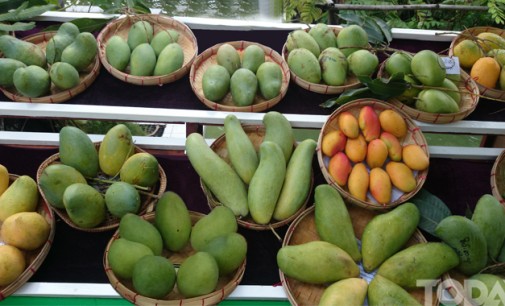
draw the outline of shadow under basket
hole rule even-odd
[[[153,211],[158,198],[165,192],[167,181],[165,172],[160,165],[158,165],[159,179],[157,183],[148,191],[140,193],[141,205],[137,214],[140,215]],[[101,232],[113,229],[119,227],[120,218],[114,216],[107,211],[105,220],[94,228],[86,228],[80,227],[71,220],[65,209],[62,209],[49,205],[54,212],[68,225],[73,228],[83,231],[90,232]],[[47,158],[39,167],[37,171],[37,180],[38,182],[45,168],[49,166],[49,165],[61,163],[59,157],[59,153],[56,153]],[[89,179],[87,183],[96,189],[105,191],[110,184],[108,183],[94,183]],[[101,179],[119,181],[119,178],[112,178],[100,172],[99,173],[97,178]],[[134,153],[146,152],[140,148],[134,145]],[[46,202],[48,202],[43,191],[39,184],[39,191]],[[100,143],[94,143],[97,150],[99,149]]]

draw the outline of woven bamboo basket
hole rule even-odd
[[[109,23],[99,34],[97,38],[98,46],[98,54],[104,68],[115,77],[127,83],[144,86],[151,85],[161,85],[173,82],[180,79],[188,73],[191,65],[195,59],[198,52],[198,47],[196,38],[190,28],[183,23],[165,15],[157,14],[143,14],[139,15],[129,15],[118,18]],[[136,22],[141,20],[148,21],[153,27],[155,36],[160,31],[172,29],[180,33],[178,44],[182,47],[184,54],[184,59],[182,67],[175,71],[169,74],[160,76],[136,76],[129,74],[129,65],[124,72],[113,67],[108,63],[105,50],[108,41],[113,35],[118,35],[126,40],[131,26]]]
[[[286,94],[289,86],[290,76],[290,72],[286,62],[276,51],[268,47],[258,43],[247,41],[230,41],[217,44],[199,54],[191,67],[190,76],[190,81],[192,89],[200,101],[210,109],[222,111],[241,112],[261,112],[269,109],[281,101]],[[256,45],[264,50],[265,54],[265,61],[277,63],[280,67],[282,71],[282,83],[280,93],[275,97],[269,100],[264,99],[258,91],[251,106],[239,106],[235,105],[230,92],[219,102],[214,102],[205,98],[203,91],[202,82],[203,74],[210,65],[217,64],[217,51],[221,45],[227,43],[234,47],[242,58],[244,49],[251,45]]]
[[[160,305],[165,306],[192,305],[197,306],[216,305],[230,295],[240,283],[243,277],[246,265],[246,259],[239,268],[231,274],[219,277],[218,285],[214,291],[206,295],[190,298],[185,298],[177,291],[177,286],[166,296],[162,299],[154,299],[143,296],[136,293],[131,280],[120,279],[115,275],[110,267],[108,259],[108,252],[113,241],[119,238],[119,232],[117,230],[107,245],[104,253],[103,262],[105,272],[112,286],[122,297],[136,305]],[[188,257],[196,252],[194,251],[189,244],[179,252],[175,253],[163,250],[162,256],[167,258],[177,267]],[[190,211],[191,220],[193,225],[205,215],[197,212]],[[152,223],[156,214],[153,212],[143,216],[144,219]]]
[[[53,243],[55,232],[55,219],[52,211],[47,203],[41,198],[39,198],[39,202],[36,211],[43,216],[50,226],[50,232],[47,241],[38,249],[31,251],[23,251],[26,262],[26,267],[24,271],[15,281],[8,285],[4,286],[0,286],[0,301],[1,301],[14,293],[26,283],[39,268],[47,256]],[[10,183],[12,183],[19,177],[18,175],[10,174]],[[0,245],[4,243],[0,235]]]
[[[64,102],[83,92],[85,90],[95,81],[100,71],[100,62],[98,56],[96,56],[92,64],[83,71],[79,72],[80,82],[77,86],[67,90],[58,89],[54,84],[51,84],[50,91],[50,95],[34,98],[27,97],[22,95],[13,87],[5,88],[7,87],[0,87],[0,89],[6,97],[13,101],[19,102],[42,103],[59,103]],[[33,43],[41,47],[45,51],[47,43],[56,33],[55,30],[50,32],[42,32],[25,37],[23,40]]]
[[[454,48],[457,44],[463,40],[472,38],[483,32],[489,32],[494,33],[504,38],[505,38],[505,30],[497,28],[484,26],[482,27],[477,27],[469,28],[463,31],[453,39],[450,45],[449,52],[450,57],[454,54]],[[498,101],[505,102],[505,91],[495,88],[491,88],[481,85],[476,79],[475,82],[481,95]],[[470,71],[465,71],[468,73]]]
[[[397,107],[383,101],[374,99],[359,99],[350,102],[340,107],[330,115],[321,130],[316,151],[319,165],[321,169],[322,173],[328,184],[336,188],[345,199],[351,203],[372,210],[385,210],[390,209],[408,200],[416,194],[422,187],[428,174],[428,168],[422,171],[414,172],[417,183],[416,187],[412,192],[404,193],[393,187],[393,194],[391,202],[384,205],[377,203],[369,193],[366,201],[358,199],[349,193],[347,186],[342,187],[337,184],[328,171],[328,167],[329,157],[324,155],[321,149],[322,139],[328,133],[334,130],[338,130],[338,118],[341,113],[347,111],[353,114],[357,117],[361,108],[368,105],[373,107],[377,114],[384,110],[391,109],[400,114],[406,122],[408,130],[406,136],[399,140],[401,145],[416,144],[420,146],[429,158],[429,152],[426,140],[420,129],[408,115]]]
[[[140,193],[141,205],[138,214],[141,215],[154,210],[154,205],[157,200],[165,191],[167,182],[166,175],[161,165],[158,166],[159,174],[159,180],[153,188],[148,192]],[[70,218],[65,209],[60,209],[50,205],[54,212],[67,224],[71,227],[82,231],[91,232],[101,232],[113,229],[119,226],[120,219],[107,212],[105,220],[100,224],[93,228],[83,228],[76,225]],[[60,163],[59,152],[50,156],[42,162],[37,171],[37,180],[38,182],[45,168],[52,164]],[[88,181],[89,184],[103,193],[110,184]],[[119,177],[112,178],[102,173],[99,173],[97,178],[111,180],[119,180]],[[134,153],[146,152],[135,145],[134,149]],[[46,202],[48,202],[43,191],[39,186],[39,191]],[[100,143],[95,144],[97,150],[99,149]]]
[[[314,83],[306,81],[299,77],[291,70],[291,78],[293,82],[303,88],[309,91],[321,94],[326,94],[331,95],[338,94],[350,89],[362,87],[363,86],[356,76],[348,74],[344,85],[339,86],[335,86],[327,85],[323,83]],[[282,49],[282,56],[287,63],[288,51],[285,43]],[[334,32],[338,37],[338,33],[344,28],[337,26],[329,26]],[[309,31],[309,28],[304,30]]]
[[[460,108],[458,112],[454,113],[430,113],[418,110],[415,108],[403,103],[399,100],[395,98],[388,99],[388,102],[403,110],[406,113],[413,119],[418,121],[437,124],[449,123],[459,121],[470,115],[477,107],[479,100],[479,89],[476,82],[470,77],[468,73],[461,69],[461,77],[459,83],[457,84],[461,96],[461,100],[459,104]],[[385,70],[385,60],[380,66],[378,73],[378,77],[388,77],[388,76]]]
[[[490,180],[492,192],[493,196],[503,205],[505,205],[505,201],[503,197],[505,193],[505,169],[504,165],[505,155],[505,150],[503,150],[497,157],[493,165],[491,172]]]
[[[301,207],[297,211],[296,213],[286,219],[279,221],[271,220],[275,222],[265,225],[256,223],[250,215],[243,217],[237,218],[237,223],[244,228],[255,230],[269,230],[283,226],[290,223],[292,221],[304,210],[308,202],[314,181],[314,174],[311,172],[311,179],[309,191],[307,197]],[[265,129],[263,126],[251,125],[246,125],[242,127],[253,144],[257,153],[265,135]],[[228,154],[226,143],[225,135],[223,134],[212,143],[210,147],[214,151],[224,160],[229,164],[231,164]],[[200,181],[200,185],[207,199],[209,207],[212,209],[218,205],[222,205],[216,197],[212,193],[205,184],[201,178]]]
[[[280,278],[284,289],[291,304],[292,305],[302,306],[317,305],[326,287],[326,286],[305,283],[286,276],[283,272],[279,270]],[[312,241],[321,240],[316,229],[315,220],[314,205],[307,209],[292,222],[288,229],[283,241],[282,246],[303,244]],[[376,212],[352,205],[347,205],[348,210],[351,218],[354,232],[360,241],[365,227],[377,213]],[[419,230],[416,230],[405,246],[421,243],[426,243],[427,241]],[[422,305],[426,305],[424,298],[425,296],[424,287],[409,292],[412,296],[418,300]],[[438,305],[438,301],[434,298],[433,305]]]

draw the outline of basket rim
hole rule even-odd
[[[242,112],[260,112],[269,109],[279,103],[286,95],[289,87],[290,79],[290,71],[287,65],[287,63],[278,52],[271,48],[260,43],[244,40],[238,40],[236,41],[227,41],[216,44],[208,48],[198,55],[193,63],[192,63],[189,76],[191,88],[197,97],[204,105],[213,110],[221,111]],[[265,51],[265,57],[267,57],[280,66],[283,77],[280,93],[275,97],[271,99],[262,101],[258,103],[247,106],[243,106],[227,105],[212,101],[204,97],[200,92],[196,84],[197,74],[202,64],[211,59],[215,56],[219,47],[224,44],[230,44],[238,50],[242,50],[251,45],[257,45]],[[260,93],[255,93],[257,97]]]
[[[86,90],[96,79],[100,72],[100,61],[97,53],[93,62],[90,66],[91,70],[85,74],[83,78],[80,80],[79,84],[72,88],[65,90],[60,90],[58,89],[56,93],[39,97],[33,98],[21,95],[15,88],[7,88],[0,85],[0,91],[11,100],[17,102],[42,103],[59,103],[67,101]],[[23,38],[22,40],[35,43],[42,39],[42,42],[46,42],[55,35],[58,31],[48,31],[46,32],[41,32],[29,35]],[[84,73],[79,72],[80,75]],[[48,68],[43,68],[47,70]]]
[[[500,192],[498,184],[497,179],[498,172],[500,167],[502,167],[502,162],[504,161],[505,157],[505,148],[497,157],[494,162],[491,170],[490,179],[491,188],[492,194],[500,203],[500,204],[505,206],[505,200]]]
[[[103,222],[95,227],[91,228],[82,228],[73,223],[64,209],[60,209],[49,204],[39,183],[40,178],[45,168],[52,164],[60,163],[59,157],[59,153],[54,153],[43,161],[38,167],[36,175],[37,184],[39,192],[46,203],[48,203],[49,208],[56,214],[69,226],[80,231],[91,232],[102,232],[117,228],[119,225],[120,218],[111,216],[111,219],[115,222],[103,225]],[[166,174],[163,168],[158,163],[159,181],[155,186],[159,186],[152,192],[153,196],[146,196],[146,199],[141,204],[141,206],[137,214],[141,216],[153,210],[158,197],[162,195],[166,190],[167,182]],[[136,153],[147,152],[134,144],[134,146],[134,152]],[[95,142],[94,144],[97,150],[102,142]]]
[[[167,15],[159,13],[161,14],[148,14],[126,15],[121,15],[110,22],[100,31],[97,37],[98,51],[98,57],[105,69],[107,71],[116,78],[124,82],[136,85],[145,86],[151,86],[156,85],[161,86],[178,80],[188,74],[190,67],[194,61],[198,53],[198,46],[196,37],[190,28],[184,23]],[[119,23],[124,21],[126,18],[138,18],[142,20],[154,20],[159,23],[162,20],[170,23],[173,28],[181,29],[181,32],[190,40],[193,51],[191,56],[181,68],[169,74],[157,76],[135,76],[121,71],[115,68],[108,63],[105,52],[106,43],[105,38],[111,31],[115,30],[120,26]]]

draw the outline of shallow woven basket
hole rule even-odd
[[[161,165],[158,166],[159,172],[159,180],[153,188],[146,194],[146,192],[140,193],[141,204],[138,215],[142,215],[153,210],[158,197],[160,197],[165,191],[167,182],[166,175]],[[107,212],[105,220],[97,226],[92,228],[83,228],[76,225],[69,217],[65,209],[60,209],[53,206],[49,205],[62,220],[71,227],[82,231],[91,232],[101,232],[116,228],[119,226],[120,218],[114,216],[108,212]],[[59,152],[50,156],[42,162],[37,171],[37,182],[38,182],[45,168],[52,164],[60,163]],[[88,184],[99,190],[103,193],[109,184],[89,183],[92,182],[88,180]],[[119,180],[119,177],[112,178],[102,173],[98,173],[98,178],[112,180]],[[135,145],[134,155],[135,153],[146,152]],[[40,193],[46,202],[48,202],[42,189],[38,184]],[[100,143],[95,144],[97,150],[99,149]]]
[[[329,116],[322,128],[318,139],[317,154],[318,162],[324,177],[329,184],[338,190],[343,197],[349,202],[368,209],[377,210],[386,210],[394,207],[408,200],[416,194],[422,187],[428,174],[428,168],[422,171],[414,172],[416,178],[417,184],[416,188],[412,191],[407,193],[402,193],[393,186],[393,194],[399,193],[400,195],[396,197],[392,197],[392,201],[384,205],[380,204],[368,197],[366,201],[359,200],[349,193],[347,187],[342,187],[337,184],[328,172],[327,165],[329,161],[329,157],[325,156],[321,150],[322,138],[331,131],[338,130],[338,117],[342,112],[347,111],[353,114],[357,117],[361,108],[368,105],[373,107],[377,114],[384,110],[390,109],[394,110],[400,114],[406,122],[408,130],[406,136],[400,140],[400,144],[404,146],[408,144],[416,144],[420,146],[429,158],[429,152],[426,140],[420,129],[408,115],[397,107],[383,101],[374,99],[359,99],[350,102],[340,107]]]
[[[461,77],[459,82],[457,85],[461,94],[460,109],[457,113],[431,113],[418,110],[415,108],[403,103],[399,100],[395,98],[390,99],[387,101],[406,112],[412,119],[423,122],[438,124],[449,123],[461,120],[470,115],[477,107],[479,100],[479,89],[476,82],[468,75],[468,73],[461,69]],[[380,66],[378,73],[378,77],[389,77],[385,69],[385,60]]]
[[[104,68],[115,77],[125,82],[137,85],[161,85],[173,82],[181,78],[187,74],[198,52],[198,48],[196,38],[190,28],[183,23],[165,15],[155,14],[142,14],[140,15],[131,15],[123,16],[110,22],[99,34],[97,38],[98,46],[98,54]],[[108,63],[105,50],[108,41],[113,35],[118,35],[126,40],[131,26],[136,22],[141,20],[148,21],[153,27],[155,36],[159,31],[172,29],[180,33],[179,39],[177,43],[182,47],[184,54],[184,59],[182,67],[170,74],[158,76],[136,76],[129,74],[129,66],[127,67],[125,73],[113,67]]]
[[[231,294],[240,283],[244,274],[246,265],[246,259],[234,273],[228,275],[220,276],[216,290],[206,295],[190,298],[185,298],[177,291],[177,286],[163,299],[154,299],[143,296],[135,292],[131,280],[118,279],[110,267],[108,259],[108,252],[113,241],[119,238],[119,231],[116,231],[106,247],[103,259],[103,265],[107,276],[112,286],[122,297],[136,305],[171,305],[175,306],[184,305],[192,305],[197,306],[214,305],[219,303]],[[170,252],[164,249],[162,255],[167,258],[177,267],[188,257],[196,252],[189,244],[180,252],[174,253]],[[205,215],[197,212],[190,211],[191,220],[193,225]],[[153,212],[143,216],[144,219],[152,223],[155,217],[155,213]]]
[[[258,43],[246,41],[231,41],[214,45],[198,55],[191,68],[190,75],[190,82],[193,91],[201,102],[209,108],[214,110],[238,112],[260,112],[269,109],[278,103],[285,96],[289,86],[290,76],[290,72],[286,62],[276,51],[268,47]],[[262,97],[258,90],[253,102],[250,106],[238,106],[233,103],[231,93],[228,93],[220,102],[214,102],[205,98],[203,91],[202,82],[203,74],[210,65],[217,64],[217,51],[221,45],[228,43],[237,50],[242,59],[243,50],[250,45],[256,45],[264,50],[265,54],[265,61],[277,63],[280,67],[282,71],[282,83],[280,93],[275,97],[269,100]]]
[[[92,84],[97,77],[100,71],[100,62],[97,54],[92,64],[83,71],[79,72],[80,82],[77,86],[67,90],[60,90],[51,82],[50,95],[34,98],[27,97],[22,95],[13,87],[5,88],[7,87],[0,87],[0,89],[4,95],[13,101],[21,102],[40,103],[59,103],[67,101],[85,90]],[[23,40],[33,43],[41,47],[45,53],[47,42],[56,34],[55,30],[50,32],[42,32],[25,37]]]
[[[327,85],[323,83],[314,83],[306,81],[299,77],[291,70],[291,80],[301,87],[309,91],[314,92],[321,94],[326,94],[330,95],[334,94],[338,94],[350,89],[361,87],[364,85],[360,82],[355,75],[348,74],[344,85],[339,86],[335,86]],[[287,62],[288,56],[288,51],[285,43],[282,49],[282,56]],[[344,28],[337,26],[329,26],[334,32],[338,37],[338,33]],[[310,29],[304,29],[308,32]]]
[[[21,251],[25,254],[26,266],[24,272],[13,282],[6,286],[0,286],[0,301],[13,294],[26,283],[39,268],[47,256],[53,243],[55,232],[55,218],[48,204],[41,198],[39,198],[39,202],[36,211],[43,216],[50,226],[50,232],[47,241],[42,246],[35,250],[31,251]],[[18,175],[10,174],[10,181],[11,185],[19,176]],[[0,245],[4,244],[3,240],[0,236]]]
[[[305,208],[309,200],[314,181],[314,174],[311,172],[311,179],[309,191],[307,197],[301,207],[291,216],[283,220],[279,221],[272,219],[273,222],[268,224],[259,224],[254,221],[250,215],[243,217],[237,218],[237,223],[244,228],[255,230],[269,230],[283,226],[294,220]],[[253,125],[244,125],[243,128],[246,133],[253,144],[257,153],[265,135],[265,129],[263,126]],[[214,151],[224,160],[229,164],[231,164],[228,155],[228,151],[227,151],[225,135],[223,134],[212,143],[210,147]],[[222,205],[205,184],[201,178],[200,181],[200,185],[207,199],[209,207],[212,209],[218,205]]]
[[[505,195],[505,169],[504,165],[505,155],[505,150],[503,150],[497,157],[493,165],[491,172],[490,180],[492,192],[493,196],[503,205],[505,205],[505,201],[502,195]]]
[[[291,305],[317,305],[326,286],[306,283],[296,280],[287,276],[279,269],[280,278],[283,286]],[[314,206],[311,206],[293,221],[289,227],[283,241],[282,246],[303,244],[312,241],[320,240],[315,224]],[[348,210],[352,221],[354,232],[357,238],[361,240],[362,235],[365,227],[376,214],[378,213],[352,205],[347,205]],[[420,243],[426,243],[427,241],[420,231],[416,230],[406,245],[408,246]],[[408,292],[423,305],[425,305],[424,296],[424,287]],[[438,305],[438,301],[434,298],[433,305]]]
[[[450,45],[449,54],[451,57],[454,53],[454,47],[461,41],[478,35],[483,32],[489,32],[494,33],[504,38],[505,38],[505,30],[497,28],[491,27],[472,27],[474,28],[469,28],[463,31],[457,36],[453,39]],[[500,89],[492,88],[487,87],[479,84],[478,80],[474,80],[477,86],[481,95],[487,97],[500,101],[505,102],[505,91]],[[469,71],[466,72],[469,73]]]

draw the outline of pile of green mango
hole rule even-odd
[[[342,29],[336,35],[333,29],[322,23],[318,23],[307,31],[301,29],[291,32],[288,36],[285,46],[288,53],[287,58],[288,65],[291,71],[298,77],[310,83],[320,83],[332,86],[341,86],[345,84],[348,79],[349,75],[360,76],[371,76],[377,69],[379,62],[378,57],[373,53],[366,49],[368,46],[368,36],[362,27],[355,25],[351,25]]]
[[[112,67],[135,76],[160,76],[169,74],[181,68],[184,62],[184,52],[181,46],[178,42],[180,33],[172,29],[162,29],[155,34],[153,25],[147,21],[143,20],[134,23],[128,31],[126,39],[119,35],[114,35],[110,37],[106,43],[105,53],[107,61]]]
[[[247,252],[247,243],[244,237],[237,232],[238,226],[234,214],[228,207],[220,206],[192,223],[191,216],[183,199],[176,193],[169,191],[163,194],[157,203],[154,218],[149,221],[137,215],[129,213],[122,217],[119,226],[119,238],[112,241],[107,255],[110,267],[116,276],[123,281],[131,280],[135,291],[142,296],[158,299],[163,299],[174,290],[175,284],[179,294],[185,298],[191,298],[207,294],[216,290],[220,276],[230,275],[244,262]],[[172,253],[183,252],[188,255],[176,270],[172,261],[166,256],[168,252]],[[194,252],[188,253],[189,246]]]
[[[421,50],[413,55],[406,52],[400,51],[394,52],[385,62],[385,71],[390,75],[397,73],[404,73],[404,80],[412,85],[400,95],[395,98],[401,101],[401,102],[420,111],[431,113],[454,113],[459,112],[461,105],[461,93],[458,84],[460,80],[460,75],[450,75],[446,73],[445,65],[440,56],[436,53],[430,50]]]
[[[204,97],[208,100],[219,103],[229,93],[231,93],[233,104],[237,106],[248,106],[253,104],[257,98],[257,93],[267,100],[277,97],[280,93],[282,85],[283,74],[279,65],[272,61],[265,61],[265,51],[257,45],[252,44],[246,47],[240,54],[235,47],[225,42],[218,48],[216,56],[216,63],[209,66],[205,71],[202,77],[202,86]]]
[[[14,88],[23,96],[34,98],[50,94],[53,83],[58,90],[68,90],[80,84],[80,72],[86,71],[94,61],[97,53],[97,43],[95,38],[90,32],[81,32],[77,26],[70,22],[65,22],[59,27],[57,32],[47,43],[45,49],[39,45],[7,35],[0,36],[0,50],[5,57],[0,59],[0,86],[8,88]]]
[[[362,305],[367,296],[369,305],[422,305],[408,291],[417,287],[416,281],[422,279],[437,279],[443,274],[459,265],[461,260],[454,249],[443,242],[434,242],[413,244],[409,243],[420,221],[420,213],[416,205],[406,202],[388,212],[376,215],[365,225],[361,239],[361,249],[359,248],[353,224],[361,221],[352,220],[345,202],[339,192],[327,183],[316,187],[314,193],[314,218],[317,235],[321,239],[294,245],[287,245],[280,248],[277,254],[277,262],[280,270],[288,277],[310,284],[327,285],[319,301],[319,305],[343,305],[353,300],[352,305]],[[375,272],[375,276],[369,284],[361,278],[359,265],[360,261],[365,272]]]
[[[226,117],[224,123],[226,146],[230,162],[226,161],[207,144],[201,134],[195,133],[190,134],[186,140],[186,153],[192,166],[215,198],[222,205],[230,208],[237,217],[245,217],[250,216],[255,223],[263,225],[268,224],[274,220],[281,221],[293,216],[304,204],[311,188],[312,161],[317,143],[311,139],[305,139],[296,146],[291,125],[285,116],[278,112],[270,111],[264,115],[263,122],[265,133],[257,151],[251,140],[235,115],[231,114]]]
[[[40,189],[48,203],[56,209],[65,210],[71,220],[77,227],[86,228],[96,227],[105,221],[108,213],[114,217],[120,218],[128,213],[138,213],[141,206],[141,197],[138,189],[149,192],[159,180],[159,168],[157,158],[146,152],[135,153],[131,131],[123,124],[117,124],[106,133],[98,149],[85,132],[73,126],[64,126],[59,133],[59,162],[52,163],[44,168],[37,182]]]

